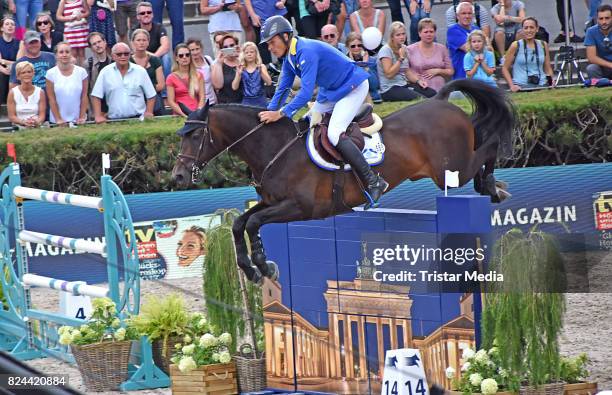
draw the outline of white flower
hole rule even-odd
[[[470,383],[474,386],[479,386],[483,380],[482,376],[478,373],[474,373],[470,375],[469,378]]]
[[[498,385],[496,381],[493,379],[488,378],[481,381],[481,391],[483,395],[491,395],[496,393],[498,389]]]
[[[446,370],[446,377],[449,379],[451,379],[455,377],[456,370],[453,367],[449,366]]]
[[[199,342],[201,346],[206,348],[215,346],[217,341],[217,340],[212,334],[208,333],[206,333],[201,337]]]
[[[474,357],[475,353],[471,348],[466,348],[465,350],[464,348],[462,355],[462,359],[467,361],[473,357]]]
[[[178,367],[180,371],[184,373],[192,370],[196,368],[197,366],[194,360],[191,356],[184,356],[186,357],[182,357],[179,363]]]
[[[219,354],[219,362],[222,363],[229,363],[231,360],[231,356],[229,352],[228,351],[224,351]]]
[[[182,348],[182,353],[186,355],[192,355],[195,349],[195,344],[190,344],[183,347]]]
[[[182,344],[180,343],[176,343],[174,347],[175,347],[176,350],[181,350],[182,348]]]
[[[225,332],[219,336],[219,341],[224,345],[228,346],[230,345],[232,341],[232,337],[229,333]]]
[[[482,349],[476,353],[474,357],[475,361],[484,363],[488,362],[489,358],[486,350]]]
[[[202,327],[206,325],[207,325],[207,321],[206,318],[201,318],[198,323],[198,326]]]
[[[488,354],[492,356],[493,355],[497,354],[498,352],[498,348],[496,347],[492,347],[488,352]]]
[[[82,335],[80,331],[76,329],[74,329],[74,330],[70,332],[71,340],[71,342],[74,342],[78,340],[82,337]]]
[[[218,362],[219,362],[219,353],[213,353],[212,356],[213,361]]]
[[[507,369],[506,371],[505,369],[500,367],[498,370],[499,375],[504,378],[506,378],[508,375]]]
[[[461,368],[461,371],[465,372],[466,371],[470,368],[471,364],[470,362],[467,362],[463,364]]]
[[[73,327],[67,326],[61,326],[58,330],[58,334],[60,335],[69,334],[71,332],[72,328]]]
[[[185,335],[183,339],[184,342],[186,343],[190,343],[192,342],[192,338],[188,335]]]
[[[121,341],[125,339],[126,331],[126,329],[124,328],[119,328],[115,333],[115,335],[114,336],[117,341]]]
[[[111,326],[113,328],[119,328],[119,327],[121,323],[119,319],[117,318],[116,318],[112,321]]]
[[[68,345],[72,343],[72,336],[69,334],[71,333],[64,333],[60,335],[59,339],[59,343],[63,345]]]

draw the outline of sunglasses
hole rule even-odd
[[[176,55],[178,56],[176,57],[181,58],[188,58],[192,55],[189,53],[180,53]]]
[[[35,24],[37,24],[37,26],[48,25],[50,24],[50,21],[49,20],[45,20],[43,21],[39,21]]]
[[[336,38],[336,35],[334,34],[329,34],[327,35],[323,35],[322,38],[325,39],[332,39]]]
[[[127,57],[131,55],[131,53],[129,52],[117,52],[113,54],[117,56],[118,57]]]
[[[361,44],[352,44],[354,45],[350,45],[351,50],[352,49],[359,48],[363,48],[363,45]]]
[[[142,16],[146,15],[150,15],[153,14],[153,11],[141,11],[143,12],[139,12],[138,15]]]
[[[226,45],[221,48],[225,48],[223,49],[227,48],[233,48],[237,45],[233,44],[228,44],[230,45]]]

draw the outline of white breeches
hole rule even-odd
[[[356,115],[367,96],[369,89],[368,79],[354,89],[346,96],[337,102],[327,102],[323,103],[317,102],[314,105],[312,110],[323,114],[332,112],[328,130],[328,137],[331,143],[335,146],[338,144],[340,135],[345,132],[349,125]]]

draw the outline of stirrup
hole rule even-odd
[[[368,190],[363,190],[364,194],[366,197],[367,202],[364,206],[364,210],[367,210],[371,208],[378,208],[380,204],[379,202],[374,200],[374,199],[371,195]],[[389,185],[380,175],[377,175],[378,178],[376,187],[383,187],[381,193],[381,197],[387,189],[388,189]]]

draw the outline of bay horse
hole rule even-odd
[[[278,269],[275,263],[267,261],[258,229],[265,224],[324,218],[345,212],[367,201],[356,177],[348,177],[342,184],[342,200],[333,193],[335,173],[318,168],[311,160],[306,150],[303,134],[309,123],[303,120],[297,123],[287,117],[270,124],[259,123],[258,113],[263,109],[235,104],[221,104],[203,108],[178,132],[182,137],[179,156],[172,172],[172,178],[180,186],[187,186],[192,180],[193,174],[227,149],[248,164],[261,201],[244,213],[234,222],[233,233],[238,264],[249,280],[261,284],[264,276],[274,279],[278,276]],[[397,111],[385,118],[381,132],[386,148],[384,162],[374,168],[389,184],[388,191],[407,179],[414,180],[429,178],[440,188],[444,188],[445,170],[459,171],[459,182],[462,186],[474,178],[474,189],[481,194],[491,196],[492,202],[498,202],[509,196],[506,184],[495,180],[493,173],[497,156],[510,155],[515,118],[514,107],[503,91],[475,80],[455,80],[443,87],[435,97]],[[475,110],[471,117],[447,100],[452,91],[461,91],[471,102]],[[251,245],[251,257],[249,258],[244,233],[246,229]]]

